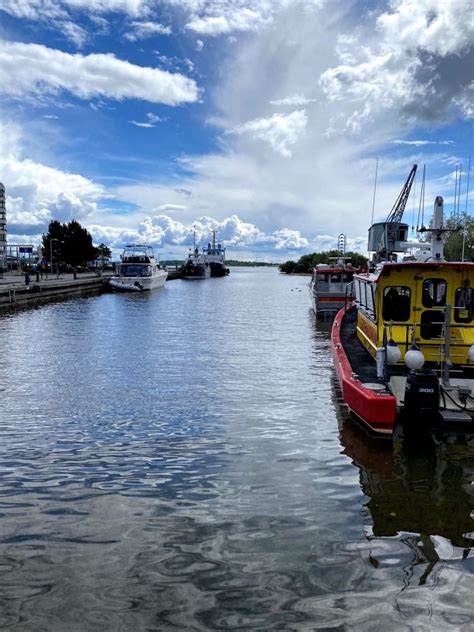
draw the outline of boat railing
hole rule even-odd
[[[354,281],[351,281],[351,282],[347,284],[345,290],[344,309],[345,313],[349,309],[353,302],[354,298]]]

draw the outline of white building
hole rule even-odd
[[[0,270],[6,270],[7,244],[7,240],[6,217],[6,197],[4,184],[0,183]]]

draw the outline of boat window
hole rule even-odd
[[[384,288],[383,301],[382,316],[384,320],[402,321],[406,321],[410,318],[411,296],[411,292],[409,287],[403,286],[388,286]]]
[[[358,304],[360,304],[360,287],[361,283],[360,281],[356,280],[354,284],[355,295],[355,299]]]
[[[445,317],[443,312],[439,310],[426,310],[421,314],[420,325],[420,334],[422,339],[437,339],[441,338]]]
[[[454,321],[460,323],[468,323],[472,321],[472,311],[473,293],[468,281],[467,281],[463,287],[457,289],[455,293],[455,300]]]
[[[423,306],[427,308],[444,306],[446,303],[447,282],[443,279],[426,279],[423,284],[422,299]]]
[[[343,274],[343,282],[345,283],[349,283],[351,282],[353,277],[352,273],[346,272],[344,273]]]
[[[332,283],[336,283],[340,282],[341,278],[339,273],[335,273],[331,274],[331,281]]]

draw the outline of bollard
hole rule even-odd
[[[29,273],[27,272],[25,272],[25,285],[28,286],[29,286],[30,278]]]
[[[40,273],[38,269],[36,271],[36,281],[39,282],[40,280]]]
[[[75,268],[73,271],[73,276],[74,280],[77,280],[77,272]]]

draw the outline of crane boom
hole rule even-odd
[[[417,170],[417,165],[414,164],[408,177],[402,189],[387,218],[386,223],[391,224],[395,224],[401,222],[411,189]]]

